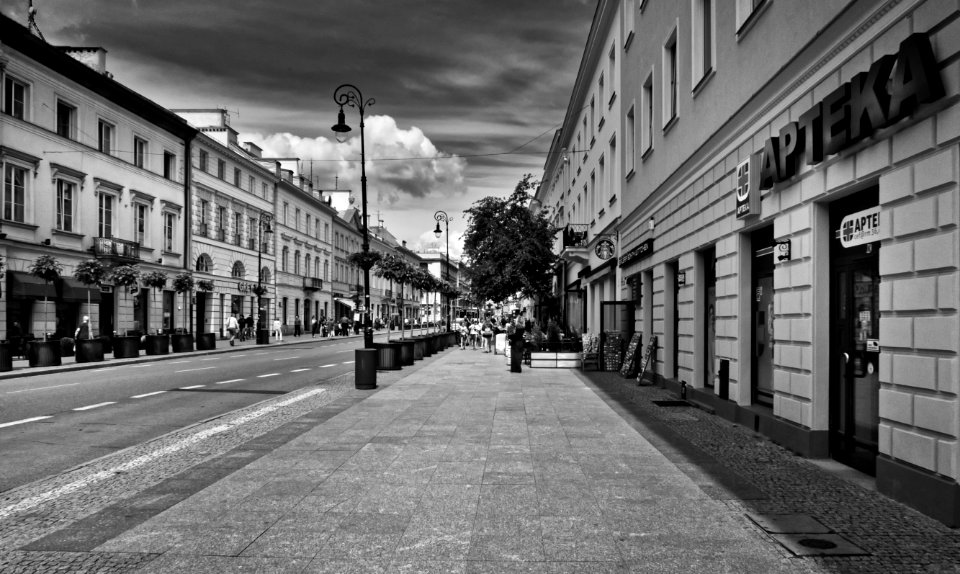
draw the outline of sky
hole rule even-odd
[[[364,98],[376,100],[366,108],[367,201],[371,227],[381,220],[389,231],[415,249],[445,249],[444,238],[434,238],[434,212],[444,210],[450,218],[450,256],[457,259],[468,222],[464,210],[485,196],[507,197],[526,172],[539,179],[553,134],[563,121],[597,0],[34,0],[39,30],[53,45],[100,46],[108,50],[107,67],[116,80],[166,108],[226,108],[242,141],[256,142],[269,157],[300,157],[303,174],[313,177],[320,189],[352,189],[360,208],[359,112],[346,107],[346,122],[354,128],[345,142],[338,143],[330,127],[338,121],[334,89],[345,82],[359,87]],[[0,0],[0,11],[26,26],[28,0]]]

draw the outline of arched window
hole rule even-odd
[[[271,276],[269,267],[265,266],[261,268],[260,277],[260,282],[266,284],[271,283]]]
[[[298,249],[294,254],[294,274],[300,275],[301,269],[301,254]]]
[[[243,279],[245,276],[245,270],[244,266],[241,261],[236,261],[233,266],[232,270],[231,277],[239,279]]]
[[[284,246],[282,250],[281,265],[281,271],[286,272],[288,269],[289,247]]]
[[[208,254],[204,253],[197,258],[195,271],[200,272],[208,273],[212,272],[213,266],[211,258]]]
[[[304,276],[310,276],[311,266],[311,256],[308,254],[306,254],[304,260]]]
[[[329,262],[328,260],[324,260],[323,265],[323,272],[322,279],[329,281]]]

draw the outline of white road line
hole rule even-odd
[[[202,361],[213,361],[220,360],[220,357],[214,357],[212,358],[207,358],[199,359]]]
[[[352,364],[356,362],[354,361],[345,361],[347,362],[343,362],[342,364],[346,365],[348,364]]]
[[[292,356],[290,357],[284,357],[276,358],[272,359],[275,361],[284,360],[295,359],[300,357],[298,356]]]
[[[77,411],[84,411],[93,409],[114,404],[117,404],[114,402],[106,402],[98,404],[89,405],[72,409],[72,410]]]
[[[168,364],[177,364],[188,363],[191,361],[187,360],[182,360],[178,361],[173,361],[170,363]]]
[[[337,354],[348,353],[353,351],[356,349],[347,349],[349,350],[338,351]]]
[[[216,368],[217,367],[209,366],[211,367],[193,368],[194,369],[179,370],[175,371],[175,374],[178,373],[190,372],[203,370],[207,370]]]
[[[118,367],[108,367],[104,368],[92,370],[92,372],[103,372],[113,370],[117,368]]]
[[[327,364],[323,365],[320,365],[319,368],[327,368],[335,366],[335,364]]]
[[[155,366],[155,364],[151,363],[146,363],[148,364],[137,365],[133,365],[128,368],[145,368]]]
[[[68,383],[70,384],[55,385],[53,386],[24,389],[15,391],[9,391],[5,394],[13,394],[25,392],[29,392],[57,388],[78,385],[82,383]]]
[[[137,399],[158,395],[161,394],[168,392],[166,391],[154,391],[156,392],[152,392],[139,395],[133,396],[130,398]]]
[[[245,379],[239,378],[241,379],[234,379],[213,383],[216,385],[221,385],[230,383],[243,381]]]
[[[191,386],[179,387],[178,390],[187,390],[205,387],[207,385],[195,385]]]
[[[271,373],[269,374],[264,374],[257,377],[258,378],[263,378],[277,376],[281,373]]]
[[[269,405],[251,413],[199,432],[182,440],[104,471],[99,472],[44,493],[27,498],[15,504],[0,509],[0,521],[16,514],[28,511],[42,504],[88,487],[92,484],[114,477],[118,473],[128,472],[164,456],[181,450],[210,437],[270,413],[278,409],[308,398],[325,391],[323,389],[315,389],[298,396]]]
[[[51,416],[41,416],[35,417],[0,424],[0,428],[3,428],[37,421],[52,418]]]
[[[235,358],[244,357],[247,355],[245,354],[241,354],[239,355],[233,355],[230,357]]]
[[[311,370],[308,368],[302,368],[300,369],[295,369],[290,372],[294,373],[301,372]]]

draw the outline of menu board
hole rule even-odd
[[[602,348],[602,354],[603,370],[608,371],[616,371],[620,369],[622,358],[622,347],[624,339],[619,332],[604,333]]]
[[[621,376],[628,378],[632,377],[636,373],[636,369],[638,356],[638,351],[641,347],[642,333],[634,333],[628,345],[620,371]]]
[[[643,377],[655,349],[656,349],[657,337],[652,335],[650,342],[647,347],[639,367],[637,378],[639,384],[643,384]]]

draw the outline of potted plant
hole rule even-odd
[[[169,335],[160,333],[152,334],[146,334],[145,350],[148,355],[161,355],[169,353],[170,339]],[[168,277],[166,273],[156,270],[143,275],[143,283],[149,287],[158,290],[162,290],[166,285]],[[156,294],[154,292],[154,301]]]
[[[209,333],[203,332],[203,325],[199,326],[200,332],[196,341],[196,346],[197,350],[210,350],[216,348],[216,333]],[[212,292],[214,288],[214,284],[212,280],[198,280],[196,283],[196,288],[199,292],[206,293]]]
[[[50,323],[48,315],[48,299],[44,295],[44,318],[43,329],[44,335],[42,341],[31,341],[28,345],[28,357],[30,367],[61,365],[61,345],[59,340],[51,341],[47,339],[50,331]],[[30,273],[50,284],[59,279],[63,270],[62,266],[54,256],[47,254],[39,255],[30,268]]]
[[[134,265],[118,265],[111,270],[108,275],[110,280],[114,285],[125,293],[129,291],[131,287],[138,288],[140,275],[140,271],[138,267]],[[126,358],[139,356],[140,335],[128,335],[125,331],[123,336],[118,336],[113,338],[113,348],[114,358]]]
[[[94,338],[91,330],[87,329],[88,338],[77,337],[74,343],[75,347],[76,359],[78,363],[98,361],[102,361],[104,357],[104,348],[102,339]],[[80,262],[74,270],[74,278],[88,287],[101,285],[106,275],[106,268],[96,258]],[[89,313],[90,305],[89,290],[87,308]]]
[[[188,303],[188,294],[192,294],[195,284],[192,274],[188,271],[184,271],[173,278],[173,285],[175,292],[182,295],[184,299],[183,305],[184,315],[183,317],[185,325],[187,323]],[[186,331],[171,335],[171,341],[173,352],[193,351],[193,334]]]

